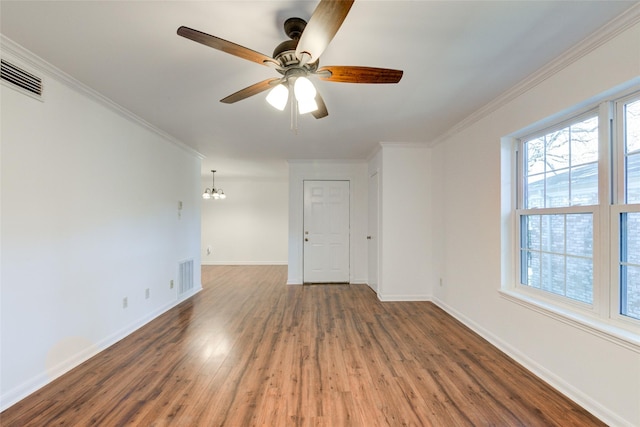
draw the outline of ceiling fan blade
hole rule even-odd
[[[324,117],[328,116],[328,113],[325,102],[318,91],[316,94],[315,100],[318,106],[317,110],[316,110],[311,113],[316,119],[320,119]]]
[[[259,64],[271,66],[280,66],[280,64],[274,59],[268,56],[250,49],[206,33],[183,26],[182,26],[177,29],[177,34],[183,37],[213,48]]]
[[[403,70],[398,70],[381,68],[354,66],[327,66],[319,68],[316,72],[317,77],[322,80],[334,82],[357,83],[398,83],[401,79],[403,75]]]
[[[240,90],[220,100],[220,102],[230,104],[240,101],[247,98],[265,91],[275,86],[271,83],[281,80],[278,78],[271,78],[266,80],[262,81]]]
[[[311,63],[316,61],[324,51],[339,29],[347,15],[354,1],[332,0],[321,0],[312,15],[301,36],[296,49],[296,57],[304,63]]]

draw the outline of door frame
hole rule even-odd
[[[367,255],[368,273],[368,286],[377,293],[379,293],[380,285],[380,252],[381,254],[380,237],[381,194],[380,189],[380,171],[376,169],[374,172],[368,175],[368,207],[368,229],[367,227],[368,238],[371,237],[372,224],[370,223],[371,217],[371,198],[372,194],[371,181],[375,179],[375,184],[376,206],[373,206],[376,213],[376,223],[373,227],[375,231],[375,237],[372,237],[368,243],[368,251],[374,250],[376,253],[376,266],[371,266],[371,255],[369,251]],[[371,272],[375,270],[376,281],[373,287],[371,283]]]

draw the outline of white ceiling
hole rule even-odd
[[[10,39],[149,122],[205,155],[203,174],[216,167],[219,176],[286,174],[286,159],[365,159],[380,142],[429,142],[567,50],[636,3],[632,1],[356,1],[338,33],[320,59],[321,65],[357,65],[401,69],[405,74],[398,85],[363,85],[316,81],[329,110],[329,116],[318,121],[309,115],[300,117],[298,134],[291,133],[289,111],[279,112],[266,104],[263,93],[228,106],[218,100],[258,81],[279,76],[274,70],[221,52],[175,35],[182,24],[236,43],[270,56],[277,45],[288,38],[281,27],[286,18],[294,16],[309,19],[318,1],[0,1],[0,31]]]

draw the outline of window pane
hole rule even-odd
[[[565,257],[561,255],[542,253],[541,258],[542,271],[541,272],[541,289],[560,295],[565,295]]]
[[[626,190],[626,203],[640,203],[640,153],[632,155],[628,156],[626,160],[625,186]]]
[[[640,100],[630,103],[625,106],[625,118],[626,140],[626,153],[630,153],[635,151],[640,150]]]
[[[638,319],[640,319],[640,266],[631,266],[623,265],[621,268],[621,278],[623,278],[625,282],[623,286],[621,298],[621,314]]]
[[[571,165],[574,166],[586,163],[598,162],[598,118],[594,117],[572,125],[570,129],[571,133]]]
[[[593,233],[592,214],[570,214],[566,216],[566,250],[567,254],[589,257],[592,257],[593,249]]]
[[[541,250],[545,252],[553,252],[563,254],[565,249],[564,246],[565,242],[564,227],[564,215],[542,215],[541,238]]]
[[[546,156],[545,156],[547,171],[562,169],[569,167],[569,129],[567,128],[546,135]]]
[[[526,256],[526,262],[525,264],[527,280],[525,284],[532,287],[536,288],[540,288],[541,284],[540,267],[540,253],[536,252],[529,252],[525,252]]]
[[[533,208],[540,208],[544,207],[544,175],[535,175],[528,178],[527,183],[526,194],[525,207],[530,209]]]
[[[523,216],[525,223],[525,227],[522,228],[526,231],[523,235],[525,238],[523,248],[531,249],[536,250],[540,250],[540,216],[536,215],[529,216]]]
[[[546,174],[547,187],[546,188],[546,203],[545,207],[562,207],[569,206],[569,174],[567,169]]]
[[[620,312],[624,315],[640,319],[640,212],[629,212],[620,214],[620,231],[621,235],[620,254]]]
[[[640,212],[630,212],[621,214],[621,235],[622,245],[621,262],[622,262],[640,265]]]
[[[544,137],[542,137],[529,141],[526,146],[526,175],[528,176],[544,172]]]
[[[582,205],[592,205],[598,203],[598,167],[597,163],[592,163],[572,168],[571,177],[571,206]]]
[[[592,303],[593,299],[593,262],[591,259],[571,257],[567,257],[566,261],[567,263],[567,287],[566,296],[573,299],[587,303]]]

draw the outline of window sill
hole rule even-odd
[[[611,342],[640,354],[640,335],[616,326],[551,305],[511,290],[500,289],[499,292],[502,297],[510,301],[549,317]]]

